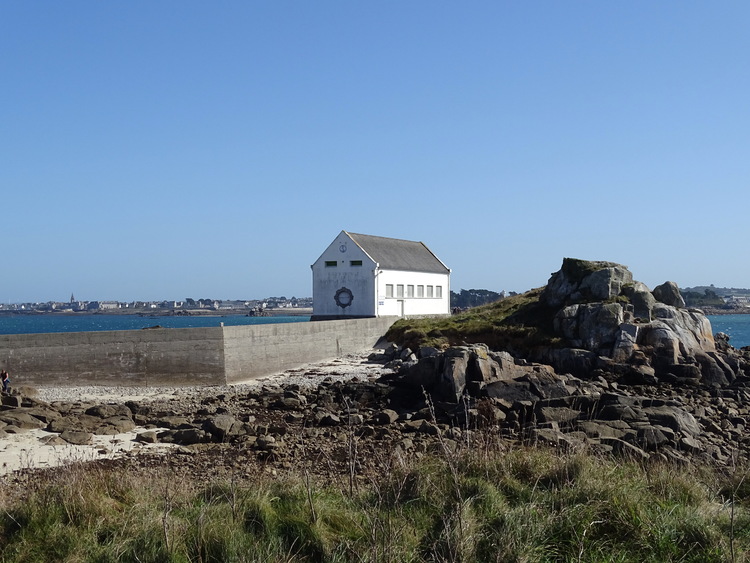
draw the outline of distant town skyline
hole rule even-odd
[[[311,265],[340,230],[425,242],[452,271],[451,287],[521,292],[544,285],[566,257],[617,262],[628,266],[635,278],[652,288],[670,279],[680,286],[750,287],[750,263],[740,257],[750,229],[745,209],[750,173],[750,71],[749,3],[730,0],[717,4],[632,1],[626,3],[477,1],[466,5],[417,0],[406,3],[315,2],[115,3],[74,0],[63,3],[0,2],[1,97],[0,176],[2,214],[0,303],[63,301],[70,292],[90,300],[156,300],[189,296],[312,295]]]
[[[8,305],[43,304],[56,304],[60,305],[71,304],[107,303],[130,304],[155,304],[174,303],[181,307],[189,301],[200,302],[230,303],[237,304],[242,303],[254,305],[259,303],[274,302],[312,301],[312,297],[280,296],[270,296],[262,298],[230,299],[198,298],[143,300],[138,299],[126,300],[116,300],[112,299],[94,300],[78,299],[34,301],[10,303],[4,303],[0,302],[0,308]]]

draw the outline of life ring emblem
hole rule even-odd
[[[343,309],[351,305],[354,297],[352,291],[346,287],[342,287],[336,291],[334,299],[337,305]]]

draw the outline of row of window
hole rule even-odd
[[[335,261],[325,261],[325,266],[326,268],[333,267],[337,267],[339,262]],[[349,265],[355,267],[360,266],[360,268],[363,264],[362,260],[351,260]]]
[[[385,298],[436,298],[441,299],[443,292],[442,293],[443,288],[439,285],[435,286],[431,285],[416,285],[390,284],[386,284],[385,288],[386,290]],[[395,286],[395,295],[394,292],[394,288]]]

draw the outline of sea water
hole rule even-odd
[[[729,344],[735,348],[741,348],[746,346],[750,346],[750,314],[732,314],[728,315],[707,315],[712,327],[712,333],[723,332],[730,336]]]
[[[214,316],[153,316],[90,314],[80,315],[46,314],[32,315],[18,314],[16,315],[0,315],[0,334],[21,334],[63,332],[80,332],[142,329],[157,326],[172,328],[217,327],[222,323],[226,326],[297,322],[309,322],[310,316],[287,316],[251,317],[240,315]],[[735,314],[731,315],[708,315],[712,328],[712,333],[723,332],[730,336],[730,343],[735,349],[750,345],[750,314]]]
[[[76,315],[54,314],[14,314],[0,316],[0,334],[25,334],[67,332],[83,332],[143,329],[156,326],[167,328],[218,327],[222,323],[226,326],[250,325],[280,323],[305,322],[310,320],[310,316],[284,316],[252,317],[241,315],[213,316],[151,316],[129,315],[88,314]]]

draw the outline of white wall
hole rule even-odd
[[[318,260],[312,265],[313,277],[313,316],[322,315],[337,315],[357,317],[376,317],[375,306],[375,298],[374,263],[363,251],[346,236],[340,235],[324,252]],[[337,305],[335,298],[336,292],[343,287],[349,289],[354,296],[350,306],[343,308]],[[326,261],[336,261],[337,267],[325,267]],[[351,261],[362,260],[362,266],[352,266]],[[345,252],[341,251],[341,244],[345,245]]]
[[[378,316],[402,315],[407,316],[450,314],[450,293],[449,276],[444,274],[416,272],[384,271],[377,276],[378,294]],[[392,284],[394,288],[392,298],[386,298],[386,284]],[[397,297],[397,285],[404,285],[404,298]],[[436,286],[442,286],[442,298],[434,297]],[[407,297],[407,290],[409,285],[414,285],[414,297]],[[417,297],[418,286],[424,286],[425,290],[424,297]],[[433,286],[433,298],[426,297],[427,286]]]

